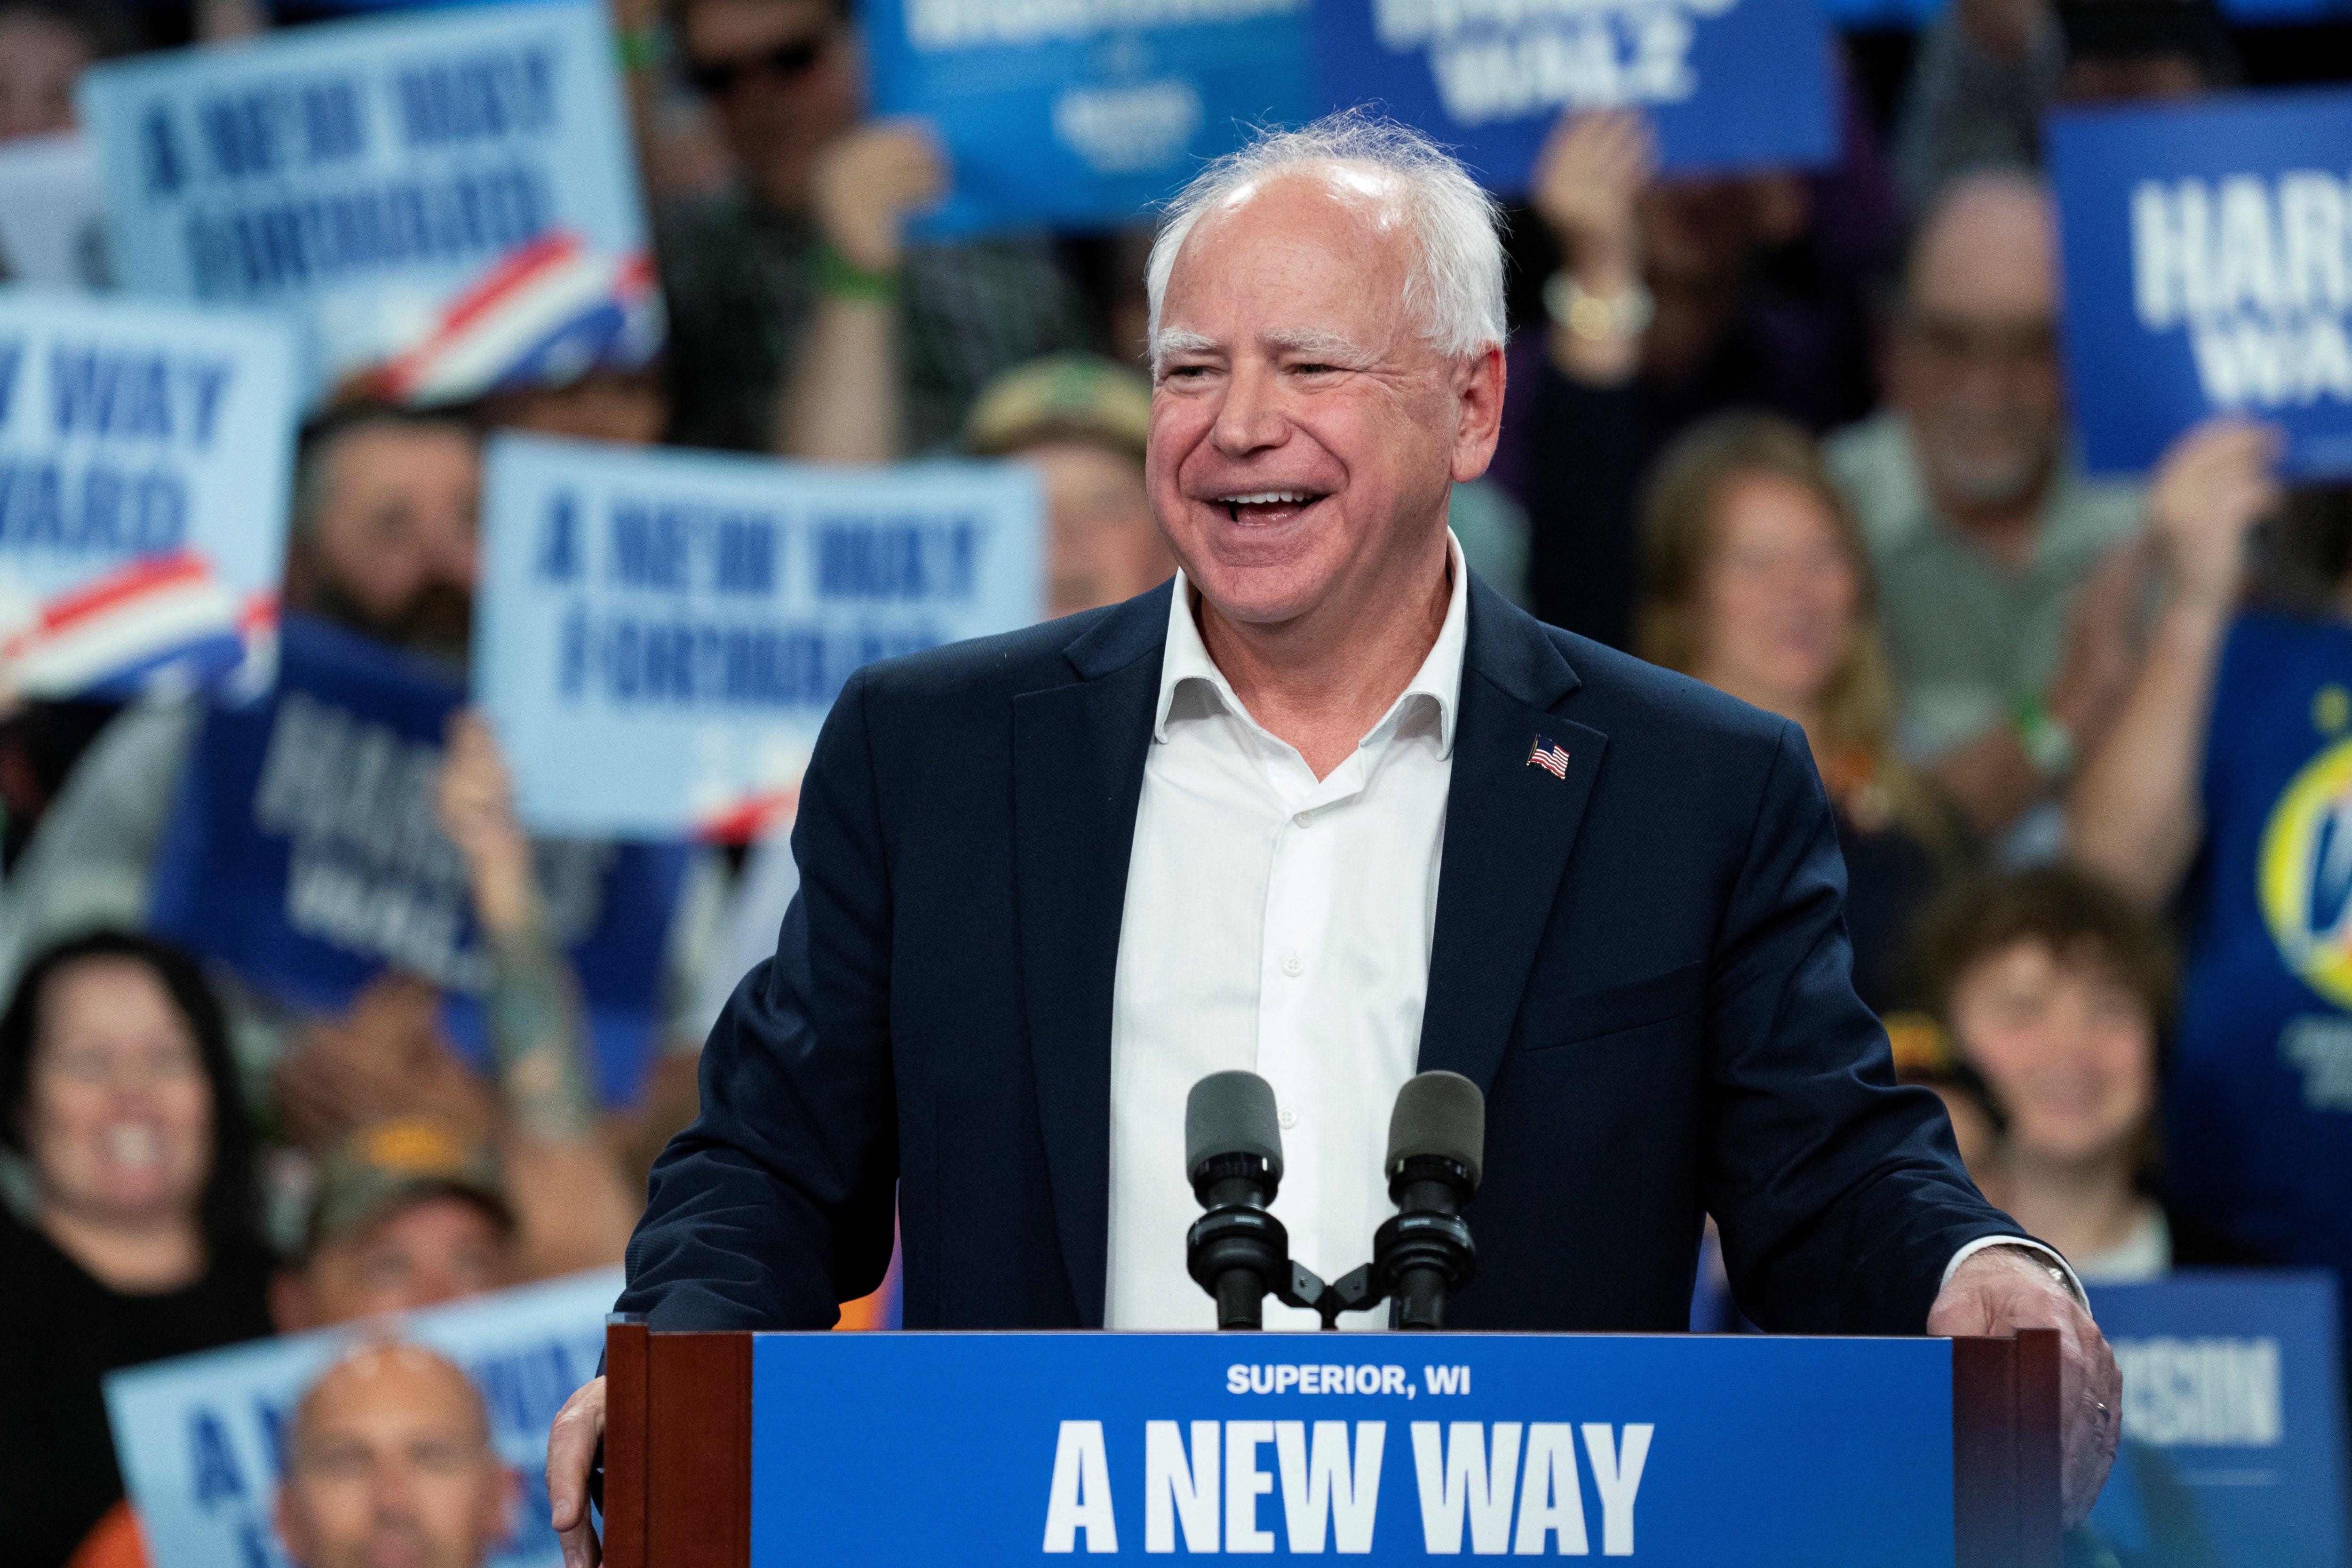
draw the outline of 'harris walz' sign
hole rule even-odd
[[[1563,111],[1623,107],[1647,110],[1656,126],[1664,167],[1683,170],[1825,163],[1835,152],[1831,38],[1812,0],[1314,0],[1315,59],[1328,100],[1348,104],[1368,100],[1459,149],[1489,185],[1503,191],[1524,190],[1545,136]]]
[[[2107,471],[2147,468],[2179,432],[2211,414],[2237,411],[2277,424],[2288,434],[2285,469],[2305,479],[2352,473],[2352,90],[2332,89],[2238,95],[2190,105],[2074,111],[2053,117],[2049,141],[2062,225],[2065,282],[2065,334],[2074,398],[2089,465]]]
[[[121,280],[132,291],[187,300],[293,307],[310,319],[318,374],[335,384],[364,373],[373,391],[422,402],[460,398],[499,384],[568,377],[592,363],[640,361],[659,345],[658,312],[603,6],[573,1],[338,24],[279,35],[233,49],[190,49],[144,57],[93,69],[83,86],[83,111],[100,145],[109,220]]]
[[[1034,475],[1020,463],[928,463],[861,470],[507,436],[492,443],[485,488],[486,581],[474,661],[475,688],[513,763],[520,812],[535,831],[567,834],[743,836],[790,804],[819,727],[847,676],[869,660],[1026,625],[1039,617],[1042,594],[1042,496]]]

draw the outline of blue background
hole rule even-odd
[[[1832,38],[1815,0],[1738,0],[1720,16],[1693,18],[1696,32],[1687,60],[1698,85],[1693,97],[1679,102],[1645,106],[1656,126],[1662,166],[1675,171],[1825,163],[1834,156],[1836,93],[1832,76]],[[1372,0],[1315,0],[1314,54],[1325,100],[1335,106],[1378,99],[1382,109],[1454,147],[1487,185],[1507,195],[1523,191],[1544,138],[1559,117],[1559,108],[1543,109],[1521,120],[1459,126],[1445,112],[1425,48],[1391,54],[1374,32]]]
[[[2063,286],[2063,330],[2072,398],[2087,468],[2101,472],[2137,471],[2150,467],[2174,437],[2214,411],[2200,384],[2186,325],[2151,332],[2137,314],[2132,251],[2131,195],[2137,183],[2318,169],[2343,179],[2352,157],[2352,89],[2332,87],[2230,94],[2190,104],[2060,111],[2049,117],[2046,140],[2052,184],[2059,204]],[[2303,479],[2352,474],[2352,405],[2324,395],[2307,406],[2250,411],[2287,432],[2284,471]]]
[[[1102,1420],[1122,1556],[1144,1548],[1143,1425],[1147,1419],[1384,1419],[1388,1425],[1371,1563],[1424,1560],[1410,1421],[1591,1421],[1656,1426],[1635,1502],[1635,1562],[1658,1564],[1738,1563],[1744,1568],[1930,1568],[1954,1561],[1949,1341],[1642,1336],[908,1333],[889,1335],[761,1334],[753,1343],[752,1564],[758,1568],[797,1563],[893,1564],[1086,1561],[1084,1536],[1074,1558],[1039,1551],[1061,1420]],[[1425,1363],[1472,1366],[1470,1395],[1228,1394],[1228,1365],[1323,1361],[1402,1363],[1417,1386]],[[1578,1458],[1592,1561],[1601,1561],[1601,1509],[1580,1446]],[[1276,1557],[1288,1556],[1279,1482],[1258,1504],[1258,1527],[1274,1531]],[[1258,1450],[1261,1468],[1276,1472],[1272,1446]]]

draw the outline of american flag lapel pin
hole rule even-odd
[[[1538,734],[1534,739],[1526,764],[1538,767],[1564,781],[1571,753],[1549,737]]]

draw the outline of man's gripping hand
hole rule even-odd
[[[1964,1259],[1944,1285],[1928,1314],[1925,1331],[1935,1336],[2006,1336],[2020,1329],[2057,1329],[2061,1337],[2061,1419],[2063,1521],[2070,1530],[2085,1520],[2106,1479],[2116,1450],[2120,1427],[2121,1384],[2116,1363],[2099,1329],[2058,1273],[2038,1255],[2021,1247],[1990,1247]]]
[[[564,1568],[595,1568],[601,1561],[601,1547],[590,1516],[589,1479],[606,1427],[606,1379],[601,1375],[573,1393],[551,1425],[546,1476],[551,1505],[551,1525],[559,1537]]]

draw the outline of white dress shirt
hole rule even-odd
[[[1466,636],[1468,574],[1450,531],[1452,596],[1438,637],[1412,680],[1348,758],[1320,781],[1296,749],[1254,721],[1202,642],[1183,575],[1174,582],[1160,690],[1131,847],[1112,1005],[1107,1328],[1118,1330],[1213,1330],[1214,1302],[1186,1273],[1185,1232],[1201,1212],[1184,1168],[1183,1111],[1192,1084],[1214,1070],[1250,1069],[1275,1089],[1286,1170],[1272,1209],[1288,1231],[1291,1257],[1331,1281],[1370,1259],[1372,1232],[1394,1212],[1381,1169],[1395,1093],[1416,1071]],[[1318,1317],[1267,1299],[1265,1328],[1313,1330]],[[1343,1317],[1344,1328],[1385,1328],[1386,1310]],[[1990,1241],[1965,1247],[1950,1267]]]
[[[1206,1073],[1239,1068],[1264,1076],[1276,1091],[1286,1170],[1272,1210],[1287,1228],[1293,1258],[1331,1279],[1369,1260],[1372,1233],[1392,1212],[1381,1170],[1393,1098],[1416,1069],[1466,630],[1466,568],[1449,533],[1453,593],[1438,637],[1412,680],[1348,758],[1319,782],[1297,751],[1255,722],[1202,644],[1183,576],[1175,581],[1161,679],[1130,857],[1113,999],[1107,1326],[1116,1329],[1214,1329],[1214,1302],[1186,1274],[1184,1233],[1201,1211],[1184,1172],[1183,1114],[1190,1088]],[[1317,1317],[1268,1300],[1265,1327],[1314,1329]],[[1385,1311],[1343,1318],[1349,1327],[1385,1327]]]

